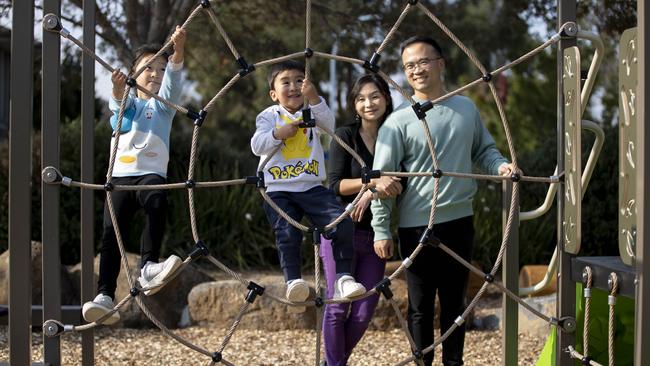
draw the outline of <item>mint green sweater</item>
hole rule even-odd
[[[478,110],[471,100],[463,96],[454,96],[437,104],[427,112],[426,120],[433,142],[440,169],[444,172],[454,172],[471,173],[473,165],[490,174],[498,174],[498,167],[507,161],[496,148],[494,140],[482,123]],[[380,128],[375,150],[373,169],[384,171],[432,172],[434,168],[422,123],[415,114],[409,103],[405,102],[394,111]],[[440,186],[434,223],[441,223],[472,215],[472,201],[478,185],[472,179],[443,176],[440,180]],[[415,227],[428,225],[434,182],[432,177],[409,177],[406,188],[397,199],[399,227]],[[390,228],[392,200],[372,201],[371,209],[373,216],[372,224],[375,234],[375,240],[392,239]]]

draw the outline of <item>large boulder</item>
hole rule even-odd
[[[187,297],[191,289],[200,283],[210,281],[210,277],[198,270],[194,265],[190,264],[175,278],[157,293],[151,296],[139,295],[145,305],[156,318],[165,326],[171,328],[178,327],[182,317],[182,313],[187,304]],[[152,326],[151,322],[138,305],[136,301],[132,299],[120,309],[121,322],[117,324],[127,327],[135,327]],[[122,267],[118,277],[115,304],[129,295],[131,288],[128,283],[125,272]],[[136,285],[140,272],[140,258],[138,254],[127,253],[127,259],[131,272],[131,277]],[[80,286],[81,269],[79,264],[71,268],[71,274],[75,281],[75,286]],[[99,266],[99,255],[94,260],[95,278],[97,278]]]
[[[42,304],[42,254],[43,248],[41,242],[31,241],[31,271],[32,293],[32,304],[38,305]],[[61,285],[61,303],[67,305],[79,304],[79,297],[67,270],[63,265],[59,270]],[[8,249],[0,255],[0,304],[8,304],[9,298],[9,267],[10,253]]]

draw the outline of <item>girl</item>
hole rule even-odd
[[[136,89],[136,95],[128,95],[120,132],[119,143],[111,181],[114,185],[144,185],[165,184],[169,157],[169,137],[175,110]],[[165,190],[143,190],[139,191],[112,191],[111,197],[121,236],[126,239],[134,214],[138,208],[144,209],[145,221],[141,242],[141,275],[138,281],[142,287],[159,285],[176,270],[183,261],[173,254],[164,263],[157,263],[166,221],[167,198]],[[121,258],[107,202],[105,203],[103,233],[100,254],[98,293],[94,300],[84,304],[82,311],[84,319],[92,323],[113,309]],[[176,104],[180,98],[182,79],[181,73],[184,57],[185,30],[177,26],[171,38],[175,52],[170,56],[165,54],[153,60],[149,65],[136,79],[137,83],[153,93]],[[115,115],[111,118],[111,125],[114,130],[111,148],[115,142],[118,112],[128,76],[117,70],[112,73],[113,92],[108,106]],[[129,75],[133,74],[148,62],[161,48],[153,45],[144,45],[138,49]],[[111,325],[120,319],[120,313],[116,312],[102,323]],[[148,295],[159,291],[159,287],[144,293]]]
[[[336,129],[335,134],[358,153],[368,167],[372,169],[373,157],[378,129],[393,109],[388,85],[381,77],[373,74],[363,76],[357,80],[349,92],[347,105],[355,112],[355,123]],[[389,177],[382,177],[371,181],[370,185],[377,193],[366,191],[351,215],[354,222],[354,247],[353,276],[369,290],[383,278],[385,267],[385,261],[392,253],[392,248],[382,248],[373,250],[374,238],[371,226],[371,214],[368,207],[372,199],[379,195],[383,197],[395,196],[401,192],[402,187],[399,183],[399,178]],[[375,295],[351,303],[326,305],[323,327],[327,366],[345,365],[355,345],[359,342],[367,328],[378,302],[379,296]],[[331,159],[328,178],[332,188],[344,204],[352,202],[362,187],[360,164],[338,144],[332,144],[330,155]],[[332,249],[329,241],[323,240],[321,246],[321,255],[328,287],[328,298],[332,298],[335,276]]]

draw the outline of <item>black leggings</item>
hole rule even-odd
[[[122,240],[128,238],[134,216],[138,208],[143,208],[145,213],[145,224],[142,232],[141,243],[141,268],[147,261],[158,262],[161,244],[166,224],[167,199],[166,190],[143,190],[141,191],[112,191],[111,194],[113,206]],[[110,296],[114,299],[121,265],[121,257],[117,243],[117,239],[111,218],[107,201],[104,205],[103,233],[100,251],[100,260],[98,286],[98,292]],[[114,177],[111,181],[116,185],[142,185],[165,184],[167,179],[155,174],[132,177]]]
[[[466,309],[465,300],[469,270],[440,249],[424,246],[406,272],[408,291],[408,325],[417,348],[421,350],[434,343],[434,310],[436,291],[440,302],[440,325],[441,333],[445,332],[451,327],[455,319]],[[472,215],[433,226],[433,233],[441,242],[467,261],[471,260],[474,233]],[[463,365],[462,355],[464,343],[465,327],[463,322],[442,344],[442,359],[445,366]],[[400,252],[403,258],[410,255],[417,245],[425,227],[412,227],[410,228],[399,228]],[[434,354],[433,350],[424,356],[425,365],[432,365]]]

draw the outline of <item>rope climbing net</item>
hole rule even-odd
[[[130,291],[109,313],[92,323],[81,325],[66,325],[57,320],[49,320],[44,323],[44,333],[49,336],[56,336],[64,332],[78,332],[96,327],[131,301],[135,301],[142,311],[163,333],[185,346],[206,356],[210,365],[218,363],[233,365],[224,356],[224,351],[250,305],[261,295],[288,306],[313,306],[317,308],[315,357],[317,366],[320,361],[321,340],[320,335],[324,305],[358,300],[379,293],[391,304],[412,351],[412,355],[396,363],[401,366],[414,361],[421,365],[423,356],[440,344],[457,328],[462,325],[490,284],[548,323],[571,332],[576,320],[572,318],[558,318],[545,315],[532,307],[495,279],[511,234],[519,200],[519,183],[524,182],[560,183],[561,174],[544,177],[526,176],[519,171],[514,145],[506,115],[493,81],[493,77],[525,61],[558,42],[562,36],[576,36],[577,28],[574,23],[566,23],[560,31],[532,50],[511,62],[492,71],[488,71],[469,48],[464,45],[424,4],[415,0],[408,0],[402,12],[377,49],[365,60],[311,50],[311,0],[306,0],[306,31],[304,51],[249,64],[238,51],[220,22],[217,13],[209,0],[201,0],[182,25],[183,30],[202,13],[209,18],[227,45],[239,68],[232,77],[204,107],[197,111],[177,105],[152,93],[137,83],[136,79],[153,60],[171,47],[171,40],[167,41],[160,51],[138,70],[128,76],[119,111],[105,184],[95,184],[72,180],[53,167],[46,167],[41,174],[45,183],[95,190],[104,190],[120,253],[122,263]],[[315,128],[330,136],[348,152],[362,167],[362,188],[356,197],[340,216],[324,227],[306,226],[293,219],[275,204],[266,193],[263,171],[269,160],[280,148],[275,149],[260,165],[256,175],[228,181],[195,181],[194,176],[199,132],[207,116],[215,107],[217,103],[238,81],[259,68],[292,59],[304,59],[306,78],[310,77],[310,62],[312,58],[322,58],[360,65],[369,72],[377,74],[404,96],[421,122],[434,167],[432,172],[386,172],[369,169],[357,153],[330,130],[316,123],[307,107],[303,112],[303,121],[300,127]],[[327,299],[324,295],[318,251],[320,235],[331,230],[351,213],[363,194],[368,191],[370,180],[381,176],[412,177],[425,177],[433,179],[433,192],[430,200],[431,206],[427,227],[412,254],[403,260],[397,270],[360,296],[348,299]],[[255,186],[265,201],[282,217],[299,230],[314,235],[314,265],[316,297],[304,302],[292,302],[281,296],[265,291],[265,287],[247,279],[214,257],[203,243],[197,223],[194,193],[196,189],[232,186],[245,184]],[[186,189],[188,194],[190,221],[194,247],[171,277],[163,283],[155,286],[139,287],[133,279],[113,205],[112,193],[118,191],[160,189]],[[188,174],[185,182],[155,185],[118,185],[111,182],[127,97],[134,88],[142,92],[191,119],[194,123]],[[502,124],[514,169],[510,176],[485,175],[441,170],[432,139],[425,120],[426,113],[436,104],[481,83],[487,84],[495,102]],[[164,286],[193,262],[203,257],[246,287],[247,293],[239,311],[219,346],[210,350],[195,344],[173,332],[160,322],[147,306],[142,297],[158,287]],[[455,321],[434,343],[423,349],[417,349],[408,331],[406,322],[393,297],[391,282],[416,260],[419,252],[426,246],[437,247],[484,280],[483,284],[464,312],[457,317]],[[511,180],[513,185],[506,225],[496,260],[491,270],[487,273],[469,263],[434,236],[433,227],[439,190],[439,179],[444,176],[469,179]],[[478,69],[481,76],[469,83],[434,100],[418,103],[381,69],[380,58],[409,12],[420,10],[456,44]],[[110,72],[116,70],[63,27],[57,16],[48,13],[43,20],[44,30],[57,33],[71,41]]]

